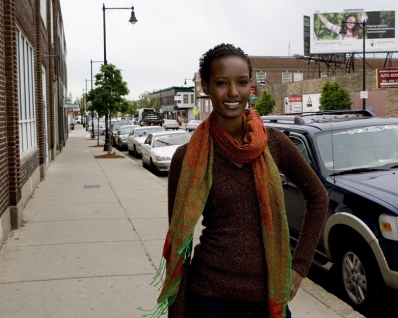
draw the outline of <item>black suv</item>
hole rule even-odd
[[[362,311],[378,311],[382,298],[383,287],[388,286],[398,290],[398,118],[380,118],[367,111],[349,111],[329,111],[295,115],[261,116],[264,125],[276,128],[285,133],[296,146],[319,177],[329,196],[329,209],[323,232],[314,257],[314,264],[329,271],[335,263],[338,267],[338,271],[347,300],[354,309]],[[303,199],[293,183],[281,173],[281,179],[284,191],[287,217],[289,223],[292,249],[294,249],[302,226],[304,207]]]

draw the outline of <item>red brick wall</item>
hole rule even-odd
[[[35,25],[35,41],[36,39],[35,48],[35,88],[36,110],[36,119],[37,141],[37,146],[39,150],[39,164],[41,165],[45,164],[44,155],[44,117],[43,119],[44,111],[43,98],[42,75],[43,54],[42,41],[42,34],[44,27],[42,21],[40,9],[40,1],[35,1],[34,19]],[[28,174],[29,172],[28,166],[23,168],[28,169]],[[34,164],[31,168],[35,169]]]
[[[7,151],[6,118],[5,95],[5,65],[4,61],[5,57],[4,44],[4,12],[3,1],[0,1],[0,215],[2,215],[6,209],[9,204],[8,189],[8,180],[7,157]]]
[[[16,3],[12,0],[3,0],[4,9],[4,29],[5,39],[4,43],[5,59],[5,100],[6,104],[7,150],[7,159],[9,179],[9,205],[16,205],[19,201],[21,197],[20,184],[19,186],[20,166],[19,144],[18,107],[17,54],[16,39]]]

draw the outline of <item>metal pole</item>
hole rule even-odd
[[[93,112],[93,108],[91,111],[91,120],[92,124],[91,137],[93,139],[95,138],[94,129],[94,123],[93,121],[94,117]],[[93,89],[93,78],[92,63],[92,59],[90,59],[91,71],[91,92]]]
[[[105,13],[106,7],[105,9],[105,5],[103,2],[103,24],[104,42],[104,65],[107,65],[106,50],[106,28],[105,17]],[[106,112],[105,117],[105,138],[104,147],[103,151],[107,151],[109,146],[108,143],[108,112]]]
[[[105,4],[103,4],[103,29],[104,45],[104,65],[107,65],[106,52],[106,32],[105,15]]]
[[[366,21],[363,21],[363,91],[366,91],[366,86],[365,69],[366,64],[365,61],[365,46],[366,28]],[[366,110],[366,100],[367,99],[363,98],[363,110]]]

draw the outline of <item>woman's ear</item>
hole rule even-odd
[[[201,80],[201,84],[203,92],[207,95],[210,95],[209,84],[205,81],[202,79]]]

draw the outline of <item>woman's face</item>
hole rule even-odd
[[[223,57],[212,62],[209,83],[202,80],[202,87],[204,92],[210,96],[212,103],[216,119],[221,125],[232,120],[237,119],[241,120],[241,116],[247,104],[251,91],[249,72],[249,67],[246,61],[239,57]]]
[[[355,17],[351,16],[349,16],[346,20],[346,25],[348,29],[351,29],[355,27],[356,20]]]

